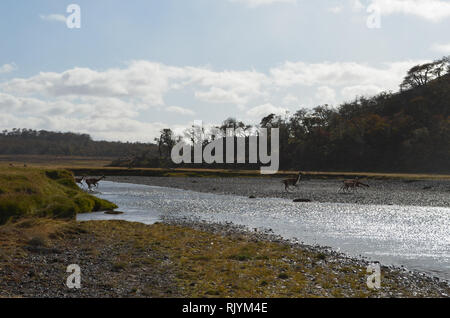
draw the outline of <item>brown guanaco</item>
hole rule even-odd
[[[362,186],[369,187],[369,185],[365,184],[360,181],[358,177],[357,177],[353,180],[344,180],[343,184],[340,189],[345,192],[346,191],[350,191],[350,189],[351,189],[355,191],[357,190],[357,188]]]
[[[85,179],[85,181],[89,189],[91,189],[93,186],[96,187],[98,186],[98,182],[105,178],[105,176],[103,176],[99,178],[91,178]]]
[[[293,178],[285,179],[281,182],[285,185],[285,190],[288,191],[289,187],[292,186],[296,187],[298,186],[301,179],[303,175],[300,171],[297,177],[298,178]]]

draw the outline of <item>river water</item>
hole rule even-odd
[[[327,246],[354,257],[364,256],[373,261],[379,261],[385,265],[402,265],[411,270],[424,272],[450,281],[450,208],[384,205],[367,205],[332,203],[295,203],[290,200],[275,198],[250,199],[246,197],[202,193],[171,188],[110,182],[106,181],[99,186],[97,196],[116,203],[124,214],[120,215],[108,215],[101,213],[79,214],[77,220],[124,220],[151,224],[166,218],[186,218],[211,222],[231,222],[251,228],[269,229],[287,239],[297,239],[305,244]]]

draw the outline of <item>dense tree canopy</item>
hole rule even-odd
[[[399,93],[390,93],[384,92],[372,97],[360,97],[351,102],[347,102],[334,109],[327,105],[319,106],[311,110],[304,108],[299,110],[290,116],[279,116],[272,114],[262,118],[259,127],[276,127],[280,129],[280,159],[281,169],[313,170],[437,172],[450,173],[450,70],[449,57],[434,62],[413,67],[405,77]],[[235,138],[247,138],[252,131],[251,127],[233,118],[227,118],[219,128],[220,133],[217,137],[217,131],[205,134],[204,145],[218,137],[224,137],[226,128],[242,128],[243,134]],[[253,165],[222,164],[215,167],[240,168],[258,168]]]
[[[93,141],[89,135],[84,134],[53,132],[43,130],[39,131],[28,129],[14,129],[10,131],[6,130],[0,133],[0,154],[5,155],[48,155],[71,156],[111,157],[132,156],[147,151],[156,152],[156,148],[153,144],[131,143],[112,142],[102,141]]]

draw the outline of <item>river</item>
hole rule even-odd
[[[373,261],[379,261],[385,265],[405,266],[409,270],[420,271],[450,281],[450,208],[440,207],[401,206],[389,205],[366,205],[335,203],[295,203],[290,200],[275,198],[250,199],[246,197],[202,193],[171,188],[111,182],[104,181],[99,185],[97,196],[116,203],[124,214],[118,215],[107,215],[103,213],[79,214],[77,220],[124,220],[151,224],[168,218],[185,218],[210,222],[231,222],[253,228],[272,229],[274,233],[291,240],[297,239],[305,244],[327,246],[353,257],[365,257]]]

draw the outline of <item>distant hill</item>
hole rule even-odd
[[[280,170],[339,171],[450,173],[450,58],[445,57],[433,62],[415,66],[408,71],[398,93],[384,92],[372,97],[359,97],[352,101],[344,103],[335,108],[324,105],[311,109],[302,108],[289,117],[271,114],[261,119],[260,127],[278,127],[280,131]],[[206,138],[202,141],[205,146],[215,138],[224,137],[226,128],[244,128],[248,137],[249,125],[229,117],[220,127],[221,133],[214,135],[206,133]],[[169,153],[172,143],[167,141],[171,135],[163,133],[159,139],[161,162],[171,166],[169,157],[163,153]],[[224,168],[259,169],[258,165],[216,164],[208,167]],[[142,165],[143,159],[135,165]],[[193,165],[186,164],[182,166],[188,167]]]
[[[315,170],[378,171],[431,172],[450,173],[450,68],[448,59],[444,58],[433,63],[415,66],[407,74],[399,92],[395,93],[382,93],[372,97],[361,97],[352,102],[347,102],[334,109],[324,106],[318,107],[312,112],[301,110],[288,121],[275,117],[263,119],[262,123],[275,127],[281,127],[282,135],[290,136],[282,140],[281,163],[282,167]]]
[[[104,141],[94,141],[89,135],[85,134],[53,132],[42,130],[39,131],[27,129],[14,129],[10,131],[6,130],[0,133],[0,155],[47,155],[64,156],[109,157],[116,158],[130,156],[143,153],[156,154],[158,150],[157,146],[153,144],[112,142]]]
[[[372,97],[358,97],[353,101],[344,103],[334,109],[325,104],[312,109],[300,109],[288,118],[271,114],[261,119],[259,127],[280,128],[280,170],[379,172],[450,173],[450,64],[447,57],[434,62],[413,67],[406,75],[398,93],[384,92]],[[157,140],[159,158],[150,158],[144,153],[129,160],[116,160],[111,165],[118,166],[151,167],[175,167],[170,158],[170,150],[178,136],[174,136],[170,129],[164,129]],[[222,138],[227,128],[243,128],[247,137],[239,137],[248,139],[249,125],[230,117],[221,124],[219,135],[207,131],[202,142],[204,147],[215,138]],[[182,164],[177,167],[221,168],[226,169],[259,169],[259,164],[223,164],[203,165]],[[189,130],[185,134],[188,139],[194,138]]]

